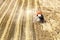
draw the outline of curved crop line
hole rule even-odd
[[[6,14],[10,7],[13,1],[11,0],[10,5],[9,3],[8,7],[0,19],[0,25],[2,21],[2,20]]]
[[[16,7],[18,0],[16,0],[15,4],[12,11],[10,16],[8,20],[4,31],[2,35],[1,40],[4,40],[4,37],[6,33],[9,26],[9,24],[13,15],[13,13]]]
[[[16,22],[15,30],[14,39],[12,40],[18,40],[19,33],[19,29],[22,27],[20,26],[19,25],[20,22],[19,22],[21,18],[21,15],[23,15],[22,12],[22,8],[24,4],[25,0],[23,0],[22,4],[20,8],[18,18]],[[23,23],[20,24],[21,26],[22,24]]]

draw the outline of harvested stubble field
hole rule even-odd
[[[60,0],[0,0],[0,40],[60,40]],[[34,22],[33,23],[34,15],[37,9],[40,9],[43,13],[44,17],[46,21],[46,23],[40,23],[36,21]]]

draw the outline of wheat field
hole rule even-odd
[[[0,0],[0,40],[60,40],[60,0]],[[36,10],[38,10],[39,8],[42,12],[46,21],[46,23],[42,23],[38,22],[37,21],[33,22]]]

